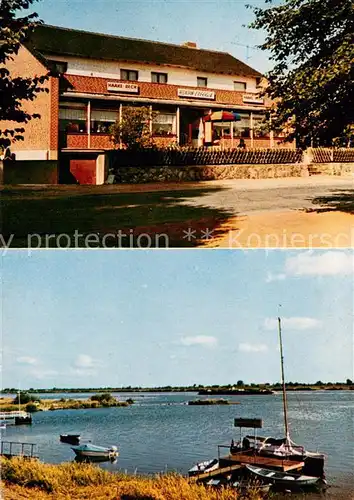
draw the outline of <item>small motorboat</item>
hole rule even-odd
[[[250,493],[259,494],[265,494],[269,493],[269,491],[272,485],[271,483],[264,483],[258,482],[256,483],[240,481],[236,481],[232,483],[232,487],[242,494],[242,495],[246,495]]]
[[[251,465],[246,465],[246,468],[254,475],[260,479],[269,483],[280,486],[290,488],[299,488],[316,485],[320,483],[321,479],[317,477],[300,474],[285,472],[276,471],[269,469],[262,468]]]
[[[77,457],[87,459],[109,460],[114,459],[118,456],[118,450],[116,446],[112,446],[109,448],[94,445],[90,443],[86,443],[76,447],[72,447],[72,449],[75,453]]]
[[[5,421],[1,421],[0,424],[0,429],[6,429],[6,422]]]
[[[219,468],[219,463],[218,459],[215,459],[211,460],[205,461],[195,464],[188,472],[188,476],[193,476],[201,474],[206,472],[210,472]]]
[[[61,434],[60,436],[60,440],[61,442],[65,442],[71,444],[79,444],[80,440],[80,434]]]

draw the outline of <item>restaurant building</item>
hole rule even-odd
[[[154,116],[149,125],[151,133],[157,145],[162,147],[174,145],[237,147],[242,137],[247,147],[281,147],[275,137],[260,125],[269,102],[259,95],[262,74],[228,53],[201,49],[191,42],[179,45],[94,33],[45,25],[36,28],[30,39],[21,49],[14,61],[9,63],[11,73],[32,77],[50,72],[49,80],[45,85],[49,91],[38,95],[35,101],[24,104],[27,110],[41,114],[41,119],[31,120],[26,126],[24,141],[15,142],[12,149],[17,160],[56,161],[81,183],[104,183],[104,175],[100,166],[100,159],[105,151],[114,148],[108,129],[116,120],[120,120],[126,106],[149,106]],[[209,120],[214,113],[224,111],[226,117],[233,113],[235,117],[233,121]]]

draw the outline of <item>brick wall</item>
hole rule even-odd
[[[114,145],[112,141],[111,140],[111,136],[109,135],[99,135],[91,134],[90,142],[91,144],[91,149],[114,149]]]
[[[153,137],[153,141],[155,145],[159,148],[167,148],[172,146],[173,145],[177,144],[177,139],[174,135],[174,137]]]
[[[51,78],[42,85],[49,89],[49,93],[40,92],[34,101],[23,101],[23,109],[31,114],[38,113],[42,116],[40,119],[31,119],[28,124],[24,125],[13,122],[1,122],[1,128],[25,127],[24,141],[17,141],[11,148],[13,152],[21,152],[21,159],[25,159],[27,152],[29,160],[31,156],[45,155],[49,158],[55,159],[57,154],[58,132],[58,83],[56,78],[50,77]],[[21,47],[18,54],[13,60],[6,63],[7,68],[13,77],[19,76],[24,77],[29,77],[42,76],[47,74],[47,70],[25,47]]]
[[[88,147],[88,135],[86,134],[67,134],[66,145],[67,148],[74,149],[87,149]]]

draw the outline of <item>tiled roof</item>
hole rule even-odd
[[[73,56],[86,58],[146,63],[181,67],[208,73],[220,73],[241,76],[262,77],[259,72],[227,53],[201,49],[191,48],[185,46],[109,35],[46,25],[40,25],[35,29],[27,43],[28,47],[42,54],[48,54],[64,56]]]

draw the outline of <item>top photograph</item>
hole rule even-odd
[[[235,249],[262,248],[346,248],[354,246],[354,68],[353,7],[351,0],[337,1],[335,10],[328,0],[258,0],[249,5],[242,1],[135,1],[0,0],[0,135],[1,251],[13,248],[44,249],[101,248],[164,249],[168,248]]]

